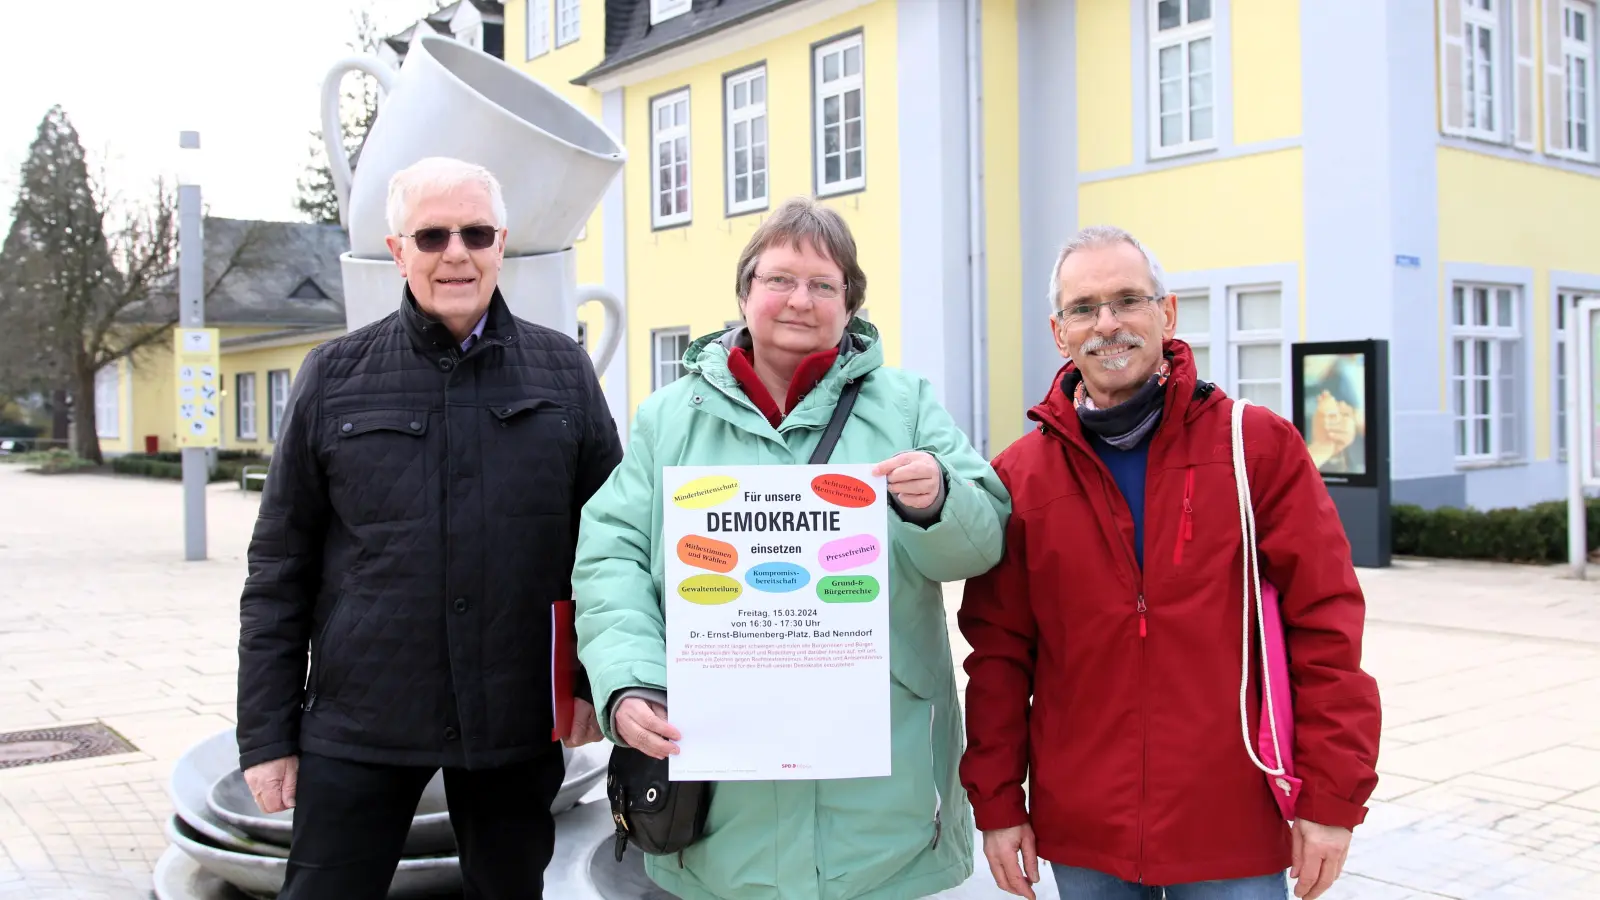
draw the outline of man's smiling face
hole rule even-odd
[[[461,234],[451,234],[445,249],[429,253],[419,249],[413,236],[422,229],[441,228],[454,233],[470,226],[496,226],[488,190],[481,184],[470,182],[445,190],[422,194],[411,204],[402,233],[408,237],[389,236],[388,245],[419,306],[425,313],[446,325],[458,339],[464,339],[482,318],[492,298],[503,259],[505,233],[500,230],[491,246],[478,250],[469,250]]]

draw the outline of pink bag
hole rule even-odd
[[[1278,592],[1271,583],[1262,583],[1257,555],[1254,516],[1243,446],[1243,412],[1249,401],[1236,398],[1231,413],[1232,454],[1243,538],[1243,588],[1242,661],[1240,692],[1241,728],[1245,746],[1253,764],[1265,774],[1269,788],[1285,820],[1293,821],[1302,782],[1296,775],[1292,756],[1294,744],[1293,700]],[[1251,738],[1247,702],[1250,673],[1252,606],[1260,628],[1262,683],[1260,712],[1254,742]]]

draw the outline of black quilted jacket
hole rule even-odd
[[[243,768],[302,751],[379,764],[483,768],[523,761],[550,745],[552,727],[553,601],[568,598],[580,509],[622,458],[619,439],[587,353],[569,336],[514,318],[497,290],[482,338],[464,354],[444,326],[423,315],[407,290],[396,314],[313,349],[300,369],[263,493],[242,597],[237,731]],[[587,697],[587,679],[579,672],[577,693]]]

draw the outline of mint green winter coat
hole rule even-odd
[[[946,495],[937,520],[924,528],[890,514],[892,776],[866,779],[716,783],[705,835],[679,857],[646,857],[647,872],[662,888],[686,900],[828,900],[917,898],[956,886],[973,874],[972,815],[957,775],[964,737],[940,583],[983,574],[999,560],[1010,498],[994,471],[970,445],[922,377],[882,366],[883,352],[875,328],[854,318],[838,362],[775,429],[744,394],[727,367],[728,353],[743,329],[699,338],[684,355],[685,376],[651,395],[638,409],[626,457],[583,510],[573,583],[577,606],[578,648],[607,737],[616,742],[608,712],[617,693],[634,687],[666,689],[663,595],[664,563],[661,468],[672,465],[807,464],[847,379],[867,377],[830,461],[872,464],[913,448],[933,453],[945,471]]]

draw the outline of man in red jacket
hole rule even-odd
[[[1243,621],[1242,532],[1233,472],[1229,398],[1197,378],[1190,347],[1175,339],[1177,298],[1163,289],[1158,265],[1136,240],[1120,229],[1097,226],[1080,232],[1062,249],[1053,281],[1051,327],[1066,364],[1045,400],[1029,413],[1040,426],[993,460],[1014,501],[1001,563],[967,585],[958,624],[972,646],[966,700],[969,746],[960,767],[997,885],[1031,899],[1040,856],[1051,862],[1062,898],[1141,898],[1249,900],[1286,897],[1285,867],[1299,897],[1314,900],[1337,878],[1374,786],[1380,715],[1377,686],[1359,665],[1365,605],[1340,519],[1295,428],[1260,406],[1245,409],[1243,429],[1262,578],[1279,588],[1289,658],[1297,774],[1303,779],[1291,831],[1247,750],[1241,708],[1256,722],[1260,676],[1252,666],[1246,698],[1241,699]]]

